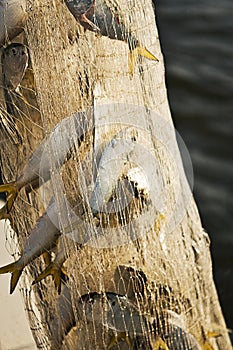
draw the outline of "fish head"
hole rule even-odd
[[[105,301],[104,296],[103,294],[99,294],[95,292],[94,292],[82,296],[80,300],[81,305],[82,303],[84,315],[85,316],[87,320],[91,321],[92,320],[97,320],[103,312],[103,310],[106,310],[106,305]]]
[[[80,303],[82,304],[84,316],[88,321],[92,321],[99,322],[111,328],[116,312],[121,309],[121,297],[114,293],[102,293],[100,294],[95,292],[89,294],[83,295],[80,299]]]
[[[5,48],[3,54],[3,66],[4,82],[6,87],[12,90],[15,90],[20,83],[23,78],[26,69],[28,65],[28,51],[25,45],[18,43],[12,43]]]
[[[94,1],[95,0],[65,0],[67,5],[70,10],[74,15],[79,16],[85,14],[90,8],[93,5]]]

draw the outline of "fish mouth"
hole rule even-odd
[[[94,305],[95,300],[99,299],[101,295],[95,292],[91,293],[89,293],[81,296],[80,301],[84,309],[84,312],[91,313]]]
[[[94,292],[90,293],[83,295],[80,297],[80,301],[84,303],[88,303],[93,304],[95,299],[99,298],[102,295],[97,293],[97,292]]]

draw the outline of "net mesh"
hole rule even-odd
[[[83,28],[74,18],[63,1],[27,0],[28,18],[24,35],[14,40],[27,44],[30,57],[29,65],[20,86],[20,92],[10,92],[10,99],[1,109],[2,120],[1,135],[1,165],[4,183],[15,181],[23,173],[29,158],[45,137],[47,142],[39,161],[40,188],[31,184],[22,188],[10,212],[11,230],[6,233],[6,246],[13,258],[18,260],[32,231],[43,234],[45,220],[37,221],[46,212],[49,218],[51,233],[56,226],[58,235],[52,245],[46,244],[49,235],[43,235],[45,249],[56,266],[65,268],[60,295],[50,275],[32,286],[32,282],[49,265],[48,254],[33,258],[25,267],[19,282],[31,328],[37,347],[41,349],[120,349],[161,349],[203,349],[207,340],[217,349],[231,349],[212,279],[208,237],[203,230],[182,166],[170,117],[164,80],[163,63],[151,0],[116,0],[96,1],[96,7],[106,4],[130,33],[136,37],[141,46],[146,48],[159,58],[159,63],[139,56],[132,76],[129,72],[129,46],[126,42],[99,35]],[[209,339],[207,333],[217,326],[223,336]],[[80,114],[73,114],[83,111],[84,126],[79,126]],[[47,167],[50,173],[48,182],[45,174]],[[105,192],[104,201],[98,198]],[[33,246],[38,238],[33,238],[31,242]]]

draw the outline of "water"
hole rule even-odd
[[[165,58],[168,93],[173,116],[176,127],[189,149],[194,169],[194,193],[200,212],[203,224],[210,236],[212,242],[211,246],[214,268],[214,275],[224,314],[228,327],[233,328],[233,176],[233,0],[175,0],[156,0],[156,13],[162,47]]]

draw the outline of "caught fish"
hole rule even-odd
[[[69,117],[61,121],[52,131],[49,137],[45,138],[37,148],[29,159],[22,173],[15,182],[4,184],[0,186],[0,192],[7,192],[7,202],[0,210],[0,219],[7,218],[14,202],[20,190],[25,187],[30,191],[31,186],[33,187],[37,187],[42,183],[44,183],[50,179],[51,175],[51,170],[59,169],[67,159],[68,152],[77,141],[81,140],[82,136],[87,132],[90,126],[91,116],[92,114],[91,109],[86,112],[76,112]]]
[[[136,140],[131,131],[131,127],[120,132],[111,140],[104,150],[101,156],[98,166],[98,172],[93,191],[90,200],[90,206],[93,214],[95,215],[99,212],[103,211],[112,195],[115,188],[119,179],[124,173],[129,166],[129,162],[130,154],[134,151],[136,144]]]
[[[10,295],[14,292],[19,279],[24,269],[28,264],[41,255],[51,250],[55,246],[60,234],[58,223],[50,220],[53,216],[54,220],[56,217],[54,216],[57,211],[55,202],[52,202],[47,209],[47,210],[38,220],[35,226],[26,241],[20,258],[15,262],[0,268],[0,274],[11,273],[10,290]]]
[[[165,312],[163,322],[142,313],[141,313],[137,307],[129,301],[126,296],[120,296],[114,293],[106,293],[102,294],[94,293],[83,295],[78,303],[82,306],[83,317],[92,322],[98,322],[118,333],[119,333],[119,338],[114,336],[107,348],[110,349],[116,344],[116,342],[123,339],[123,333],[126,337],[126,340],[130,348],[132,348],[132,340],[136,337],[143,340],[144,337],[150,337],[151,350],[157,350],[161,349],[168,350],[200,350],[201,348],[193,336],[178,326],[171,323]],[[127,340],[128,336],[131,340]]]
[[[28,65],[28,54],[26,46],[19,43],[13,43],[3,49],[2,62],[3,82],[6,89],[11,91],[15,91],[20,84],[22,80]]]
[[[26,6],[26,0],[1,0],[0,3],[0,46],[5,44],[7,40],[11,40],[23,31],[26,21],[27,17]]]
[[[151,60],[158,61],[158,60],[153,54],[140,44],[138,40],[131,32],[122,21],[120,17],[118,9],[114,9],[114,13],[105,0],[96,0],[91,2],[83,0],[81,2],[85,4],[83,11],[85,10],[85,17],[89,22],[81,20],[77,13],[77,9],[80,1],[76,0],[66,0],[66,3],[70,11],[74,16],[79,23],[86,29],[96,32],[97,27],[100,34],[114,40],[118,40],[126,42],[128,44],[130,52],[129,57],[129,70],[131,75],[133,74],[134,68],[136,64],[138,57],[141,56]],[[94,25],[90,27],[90,21]]]

